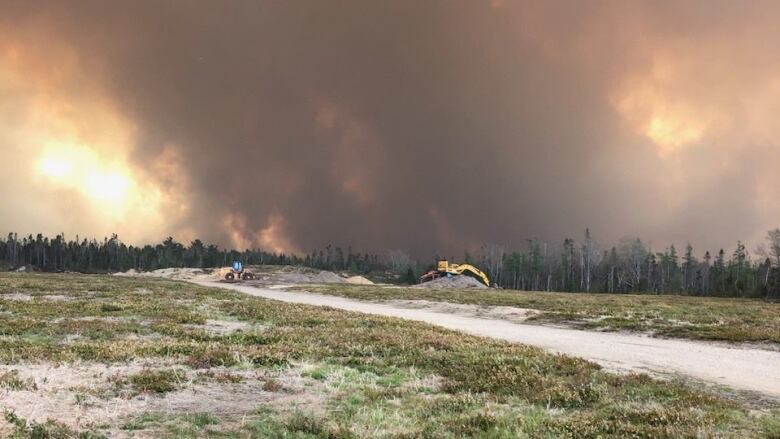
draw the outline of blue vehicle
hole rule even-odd
[[[232,266],[230,270],[225,275],[225,280],[229,281],[240,280],[252,280],[255,278],[253,273],[244,269],[242,262],[238,261],[234,261]]]

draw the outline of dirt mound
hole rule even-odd
[[[114,276],[135,277],[151,277],[178,280],[211,280],[218,275],[214,273],[208,273],[202,269],[196,268],[165,268],[147,272],[140,272],[134,269],[131,269],[125,272],[115,273]]]
[[[319,283],[345,283],[346,279],[343,278],[332,272],[328,271],[321,271],[312,277],[312,282]]]
[[[472,277],[464,275],[448,277],[442,277],[414,286],[414,288],[486,288],[488,287],[478,280]]]
[[[168,279],[183,280],[187,280],[206,277],[212,277],[205,273],[204,270],[196,268],[167,268],[153,271],[150,275],[157,277],[162,277]]]
[[[350,284],[365,285],[372,285],[375,283],[370,280],[362,276],[352,276],[348,278],[347,277],[346,282]]]

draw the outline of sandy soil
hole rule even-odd
[[[423,300],[390,300],[381,303],[400,308],[419,309],[441,313],[446,313],[472,317],[477,317],[489,319],[496,319],[519,323],[525,322],[530,317],[540,314],[539,310],[507,306],[487,306],[442,302],[438,302]]]
[[[581,357],[595,362],[610,370],[647,372],[658,375],[680,375],[707,382],[753,392],[780,399],[780,352],[740,346],[725,346],[721,344],[682,340],[661,339],[640,335],[617,333],[592,332],[511,322],[503,318],[484,318],[440,308],[414,307],[400,303],[371,303],[338,297],[216,282],[197,282],[205,286],[231,289],[256,296],[288,302],[330,307],[352,311],[416,320],[467,333],[537,346],[559,353]]]
[[[21,379],[30,384],[29,388],[21,389],[0,388],[0,405],[26,419],[41,422],[52,419],[74,428],[81,428],[106,422],[112,426],[109,437],[159,437],[158,432],[128,432],[118,429],[122,424],[144,413],[163,412],[171,416],[175,415],[207,412],[238,421],[244,416],[253,412],[258,406],[269,405],[284,411],[299,407],[319,411],[324,395],[320,384],[315,380],[301,376],[301,368],[286,369],[270,376],[264,376],[255,371],[220,368],[197,370],[181,367],[174,362],[149,359],[121,364],[103,364],[87,362],[56,364],[51,363],[0,365],[0,375],[9,371],[18,371]],[[177,390],[163,394],[142,394],[133,396],[114,390],[112,381],[141,371],[146,368],[156,369],[162,367],[175,367],[182,371],[182,379]],[[198,373],[229,373],[242,378],[241,382],[216,382],[212,380],[198,381]],[[280,384],[280,391],[269,391],[264,388],[269,378]],[[0,437],[6,437],[8,425],[0,421]]]

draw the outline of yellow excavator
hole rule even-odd
[[[420,277],[420,283],[427,282],[440,277],[450,277],[462,275],[470,275],[490,287],[490,282],[488,276],[482,271],[476,267],[470,264],[458,264],[450,263],[446,260],[440,260],[437,265],[437,269],[426,273]]]

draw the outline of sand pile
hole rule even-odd
[[[472,277],[464,275],[450,277],[442,277],[414,286],[414,288],[487,288],[487,286],[480,281]]]
[[[212,280],[217,278],[218,273],[208,273],[202,269],[196,268],[165,268],[147,272],[140,272],[134,269],[131,269],[125,272],[115,273],[114,276],[139,277],[149,277],[162,278],[176,280]]]
[[[346,282],[350,284],[365,285],[372,285],[375,283],[370,280],[362,276],[357,275],[359,276],[354,276],[346,278]]]

